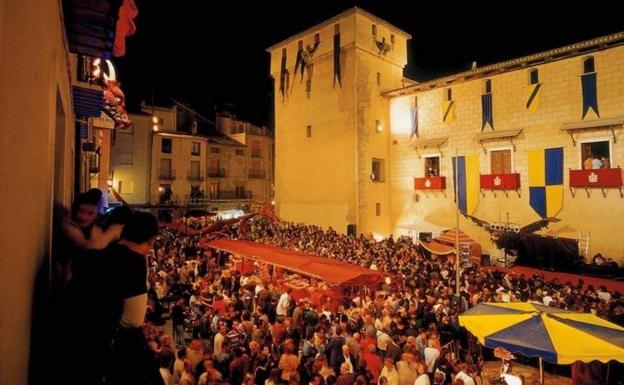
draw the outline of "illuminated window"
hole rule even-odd
[[[373,158],[372,161],[372,169],[371,178],[373,182],[384,182],[385,180],[385,163],[383,159],[379,159]]]
[[[200,155],[200,143],[198,142],[192,142],[192,144],[191,155],[198,156]]]
[[[431,177],[440,176],[440,157],[438,156],[431,156],[429,157],[425,157],[424,160],[424,176],[427,177]]]

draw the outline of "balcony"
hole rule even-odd
[[[503,191],[507,197],[507,190],[514,190],[518,192],[520,188],[520,173],[509,173],[507,174],[484,174],[480,175],[480,188],[483,196],[486,197],[482,190],[499,191]],[[494,192],[494,198],[496,195]]]
[[[254,158],[262,158],[262,152],[261,150],[256,148],[252,148],[251,151],[251,157]]]
[[[160,170],[158,176],[159,174],[159,179],[164,180],[175,180],[175,170],[170,170],[164,169],[166,170]]]
[[[205,196],[197,197],[193,197],[190,195],[186,195],[182,201],[178,203],[186,206],[205,206],[209,204],[210,200]]]
[[[217,194],[210,194],[210,200],[252,200],[252,191],[245,190],[223,191],[217,191]]]
[[[443,176],[436,176],[434,177],[430,177],[414,178],[414,184],[415,190],[423,190],[427,191],[442,190],[446,190],[446,178]]]
[[[595,169],[569,170],[569,178],[570,190],[574,198],[576,188],[584,188],[589,198],[591,194],[590,195],[589,188],[597,188],[601,189],[604,197],[606,197],[607,193],[604,189],[615,188],[619,189],[621,197],[624,197],[622,189],[623,184],[622,171],[620,167],[615,168]]]
[[[263,170],[250,170],[248,176],[249,178],[254,179],[264,179],[266,178],[265,171]]]
[[[196,182],[197,181],[202,181],[205,179],[203,175],[199,172],[191,172],[190,169],[187,176],[187,180],[190,181]]]
[[[209,178],[222,178],[226,176],[226,173],[224,168],[209,168],[207,172],[208,179]]]

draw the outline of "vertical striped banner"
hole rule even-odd
[[[455,201],[458,205],[461,212],[465,215],[472,215],[476,209],[479,199],[479,182],[480,178],[479,171],[479,162],[478,155],[457,156],[457,170],[455,166],[455,157],[451,158],[453,169],[453,180],[458,184],[457,193],[455,197]]]

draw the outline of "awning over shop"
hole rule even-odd
[[[119,57],[125,55],[125,39],[136,31],[134,20],[139,12],[134,0],[63,0],[63,13],[70,51],[74,53],[98,58],[109,59],[113,56]]]
[[[355,286],[361,285],[372,286],[383,282],[385,277],[384,273],[328,258],[307,254],[291,250],[249,241],[242,241],[226,239],[221,239],[209,243],[205,246],[243,256],[252,259],[269,264],[304,275],[320,279],[332,285]]]
[[[103,92],[97,89],[74,86],[72,89],[74,112],[77,117],[99,117],[102,111],[104,103],[103,98]]]

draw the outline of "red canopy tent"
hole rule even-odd
[[[427,242],[422,240],[420,243],[421,246],[431,253],[437,255],[449,255],[455,253],[455,247],[447,245],[433,241]]]
[[[482,251],[482,246],[466,234],[459,229],[459,244],[469,244],[471,248],[471,257],[475,260],[479,262],[481,257]],[[444,232],[444,233],[434,240],[442,244],[450,246],[455,247],[456,236],[457,230],[454,228]]]
[[[374,286],[385,281],[385,275],[381,272],[375,271],[370,269],[336,260],[254,242],[225,239],[220,239],[206,244],[207,247],[228,252],[266,263],[304,275],[316,278],[324,281],[331,285],[354,286]]]

